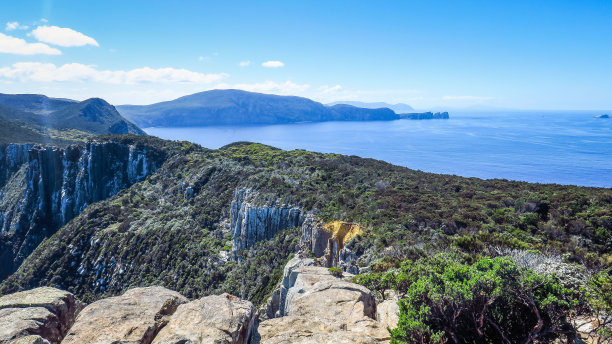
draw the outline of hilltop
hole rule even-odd
[[[0,143],[23,143],[66,144],[70,142],[83,141],[93,136],[103,134],[130,134],[147,135],[141,129],[120,115],[112,105],[102,99],[94,98],[79,102],[74,100],[50,98],[43,95],[23,94],[18,95],[0,94]]]
[[[307,98],[292,96],[283,96],[258,93],[230,89],[228,90],[214,90],[202,92],[182,97],[174,100],[148,105],[139,106],[135,105],[122,105],[117,107],[120,113],[141,127],[161,126],[166,127],[181,127],[219,125],[252,125],[283,124],[305,122],[340,121],[391,120],[399,119],[398,115],[390,109],[371,109],[345,105],[327,106]]]

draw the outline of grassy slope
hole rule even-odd
[[[612,190],[605,189],[466,178],[420,172],[370,159],[302,151],[284,151],[258,144],[234,144],[218,150],[208,150],[189,143],[130,137],[122,140],[134,140],[168,150],[170,158],[154,175],[109,199],[92,205],[40,246],[13,276],[0,285],[1,294],[45,284],[70,290],[88,301],[107,295],[117,294],[129,286],[161,284],[192,297],[226,291],[260,302],[276,281],[275,276],[297,244],[299,230],[285,231],[248,253],[244,263],[223,262],[219,253],[231,246],[229,234],[222,224],[228,219],[232,193],[236,187],[253,187],[261,192],[262,202],[277,199],[315,211],[321,219],[354,221],[368,227],[363,236],[351,243],[352,249],[362,255],[360,265],[367,265],[383,261],[392,264],[411,255],[451,250],[473,259],[498,246],[538,250],[565,254],[565,259],[592,267],[612,266]],[[187,200],[180,188],[181,182],[190,185],[196,190],[196,197]]]

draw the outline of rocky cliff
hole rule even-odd
[[[233,198],[230,208],[230,232],[233,239],[232,254],[233,259],[240,260],[240,256],[243,251],[255,246],[256,242],[272,239],[279,231],[297,227],[301,228],[301,234],[300,243],[302,247],[308,249],[318,258],[322,258],[325,267],[340,267],[345,271],[355,273],[359,271],[356,265],[356,257],[349,248],[345,248],[346,244],[359,235],[363,234],[364,228],[355,223],[339,221],[332,221],[328,223],[318,219],[313,213],[304,211],[300,206],[283,205],[279,198],[271,201],[264,201],[256,190],[244,188],[234,190]]]
[[[251,189],[235,189],[230,209],[231,224],[230,225],[233,242],[232,252],[235,259],[239,259],[238,254],[246,249],[254,246],[256,242],[263,240],[270,239],[277,233],[282,230],[294,227],[298,227],[303,223],[302,210],[297,207],[293,207],[289,205],[282,205],[277,201],[271,205],[260,205],[257,192]]]
[[[163,162],[158,152],[151,152],[149,148],[115,142],[91,141],[83,145],[71,145],[64,148],[33,145],[7,145],[0,148],[0,281],[16,270],[19,265],[36,247],[45,238],[51,235],[77,215],[88,205],[111,196],[137,182],[141,181],[156,170]]]

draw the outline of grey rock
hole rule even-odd
[[[400,309],[398,303],[399,300],[395,297],[384,301],[378,304],[376,308],[376,318],[383,328],[387,328],[392,329],[396,328],[399,320],[399,315]]]
[[[232,254],[236,260],[240,252],[254,246],[255,243],[261,240],[271,239],[277,233],[282,230],[301,226],[303,219],[300,208],[276,204],[267,206],[258,204],[258,193],[250,189],[236,189],[234,193],[230,209],[230,214],[231,222],[230,227],[233,240]]]
[[[273,296],[268,305],[271,309],[278,304],[278,310],[274,313],[275,317],[261,322],[258,329],[259,339],[262,344],[291,343],[384,343],[389,341],[390,337],[386,327],[375,320],[376,316],[376,305],[374,296],[371,291],[364,287],[350,282],[352,275],[346,274],[341,278],[333,276],[327,268],[311,265],[312,260],[303,260],[295,257],[287,264],[280,289],[287,288],[286,295],[284,299],[279,296],[278,302],[272,302]],[[272,313],[269,308],[267,313]]]
[[[168,323],[170,317],[180,305],[189,302],[186,298],[176,292],[160,287],[148,287],[127,290],[123,295],[104,299],[94,302],[83,309],[61,344],[121,343],[126,344],[149,344],[162,327]]]
[[[298,256],[294,257],[285,265],[282,279],[278,287],[274,290],[265,307],[265,311],[261,316],[265,319],[279,317],[286,315],[285,311],[287,295],[289,290],[294,287],[296,281],[299,274],[303,272],[303,268],[309,266],[314,266],[315,263],[313,259],[303,259]]]
[[[37,335],[51,343],[59,343],[74,322],[76,316],[83,306],[71,293],[48,287],[43,287],[7,295],[0,297],[0,343],[11,343],[18,339],[24,342],[29,335]]]
[[[210,343],[221,344],[240,344],[247,343],[256,320],[256,314],[254,306],[249,302],[228,294],[224,294],[217,296],[210,296],[184,304],[180,305],[167,324],[157,335],[152,344],[206,344]]]

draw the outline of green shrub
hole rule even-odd
[[[391,331],[392,343],[517,343],[550,342],[558,338],[573,338],[574,332],[566,320],[572,313],[571,309],[576,302],[570,290],[564,288],[554,277],[537,275],[531,271],[519,267],[509,259],[500,257],[496,258],[482,258],[472,265],[463,264],[441,255],[418,262],[417,269],[420,276],[410,286],[406,292],[406,298],[400,301],[400,316],[398,327]]]
[[[328,270],[333,276],[337,277],[341,277],[343,276],[343,272],[341,268],[337,267],[330,267]]]
[[[600,337],[602,343],[612,342],[612,270],[608,269],[593,275],[589,282],[589,301],[593,311],[594,316],[599,319],[599,322],[594,324],[595,325],[592,330],[592,333]]]

